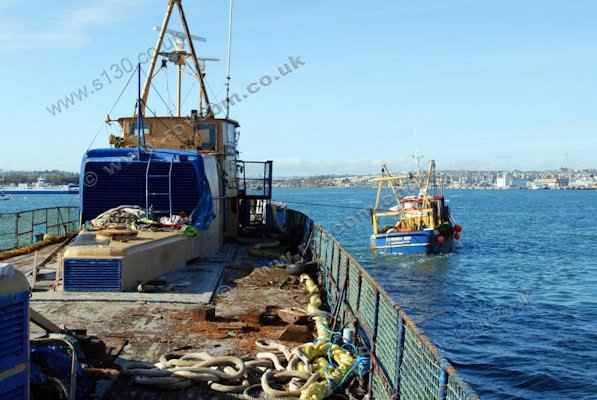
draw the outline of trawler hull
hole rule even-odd
[[[381,254],[442,254],[451,252],[453,248],[453,239],[444,236],[430,229],[426,230],[413,232],[397,232],[380,234],[371,236],[371,243],[372,249]],[[438,240],[439,237],[443,237],[443,240]]]

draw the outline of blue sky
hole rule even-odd
[[[416,152],[437,160],[440,168],[501,169],[538,169],[562,167],[595,168],[597,147],[597,1],[435,1],[306,1],[237,0],[233,54],[233,91],[243,93],[246,86],[287,62],[289,56],[301,57],[305,65],[233,107],[232,116],[242,124],[241,145],[243,159],[274,159],[278,175],[304,175],[320,173],[370,173],[385,161],[400,169],[412,166],[411,155]],[[0,37],[1,127],[0,169],[78,169],[81,156],[99,131],[93,147],[105,147],[110,131],[102,123],[127,79],[116,79],[82,101],[54,116],[47,109],[66,95],[102,77],[102,72],[152,46],[157,35],[151,28],[161,22],[167,0],[66,0],[61,2],[2,0],[0,7]],[[201,56],[225,58],[227,1],[185,0],[185,6],[193,33],[209,39],[197,47]],[[207,65],[211,98],[222,99],[224,90],[225,63]],[[132,113],[136,94],[132,84],[111,116],[123,116]],[[174,75],[168,81],[161,79],[155,84],[164,97],[174,97]],[[196,90],[186,85],[186,109],[196,108]],[[156,110],[166,111],[155,94],[149,101]]]

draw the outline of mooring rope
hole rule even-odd
[[[307,312],[315,322],[317,338],[314,342],[302,344],[291,349],[281,343],[266,339],[258,339],[255,344],[258,352],[254,358],[244,358],[229,356],[214,357],[204,352],[184,354],[164,354],[156,364],[141,362],[129,363],[123,370],[123,374],[132,377],[134,383],[169,390],[185,389],[195,384],[206,383],[210,389],[216,392],[240,394],[245,400],[254,400],[257,391],[271,398],[299,398],[303,400],[320,400],[342,387],[360,368],[364,358],[357,354],[357,349],[352,345],[347,349],[331,342],[332,337],[336,337],[338,333],[330,331],[330,324],[328,315],[320,310],[321,302],[319,288],[308,275],[302,274],[300,280],[304,285],[309,301]]]

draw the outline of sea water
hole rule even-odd
[[[484,399],[597,399],[597,191],[575,191],[479,190],[447,191],[446,195],[453,217],[465,229],[453,255],[440,256],[374,256],[368,248],[371,229],[369,214],[365,209],[372,206],[375,199],[375,188],[324,188],[319,189],[275,189],[274,197],[306,213],[336,236],[349,251],[361,262],[417,323],[458,369],[463,376]]]
[[[548,400],[562,399],[597,400],[597,191],[447,191],[446,196],[454,218],[465,230],[453,254],[442,256],[374,256],[369,249],[370,221],[368,209],[374,202],[375,190],[371,188],[310,188],[306,189],[274,189],[274,198],[304,212],[335,235],[410,314],[421,328],[444,353],[483,399],[525,399]],[[10,200],[0,202],[0,213],[43,207],[78,205],[78,196],[66,195],[34,196],[15,196]]]

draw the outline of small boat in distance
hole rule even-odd
[[[371,245],[372,249],[382,254],[440,254],[452,252],[453,242],[460,239],[462,227],[454,223],[444,197],[443,186],[437,182],[435,161],[431,160],[426,176],[421,174],[404,176],[393,176],[385,165],[382,168],[382,175],[374,180],[377,184],[377,193],[375,205],[371,212],[373,233],[371,237]],[[386,209],[382,208],[382,194],[389,191],[383,189],[389,189],[392,195],[392,200],[396,204]],[[414,189],[408,190],[414,185]]]
[[[2,192],[0,192],[0,201],[5,200],[9,200],[10,198],[11,197],[6,194]]]

